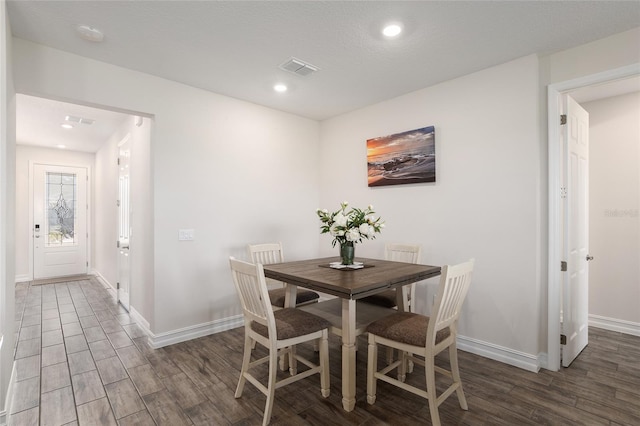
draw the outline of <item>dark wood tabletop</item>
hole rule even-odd
[[[329,263],[341,261],[339,257],[322,258],[264,265],[265,277],[347,299],[359,299],[389,289],[394,288],[440,275],[441,267],[382,260],[378,259],[356,258],[355,262],[363,262],[364,268],[360,269],[334,269],[329,267]]]

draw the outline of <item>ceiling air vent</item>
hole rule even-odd
[[[66,121],[76,123],[90,125],[92,124],[96,121],[92,119],[78,117],[69,115],[68,114],[65,118]]]
[[[315,72],[319,70],[319,68],[315,66],[305,62],[299,59],[293,57],[278,67],[284,70],[288,71],[301,76],[306,76]]]

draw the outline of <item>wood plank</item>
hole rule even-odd
[[[156,423],[161,426],[164,425],[170,426],[191,425],[193,424],[180,407],[171,396],[167,390],[163,388],[163,390],[144,396],[144,401],[151,415]]]
[[[199,404],[207,400],[207,398],[203,395],[189,378],[183,372],[174,376],[168,377],[162,380],[166,388],[181,408],[186,409]]]
[[[157,376],[149,364],[144,364],[139,366],[129,369],[129,375],[141,396],[157,392],[165,388],[161,380]]]

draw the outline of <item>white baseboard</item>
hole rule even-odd
[[[640,336],[640,323],[637,323],[629,321],[589,314],[589,326],[622,333],[636,336]]]
[[[242,314],[225,318],[197,325],[162,333],[150,335],[150,344],[155,349],[193,339],[221,332],[235,328],[240,327],[244,325],[244,319]]]
[[[15,281],[16,283],[32,281],[32,277],[30,275],[26,274],[21,274],[23,275],[16,275],[15,277]]]
[[[457,347],[461,350],[501,362],[533,372],[539,372],[541,365],[540,360],[541,356],[532,355],[490,343],[458,335],[457,340]]]

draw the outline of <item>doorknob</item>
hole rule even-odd
[[[587,255],[586,258],[587,261],[590,261],[594,259],[594,257],[590,255]]]

